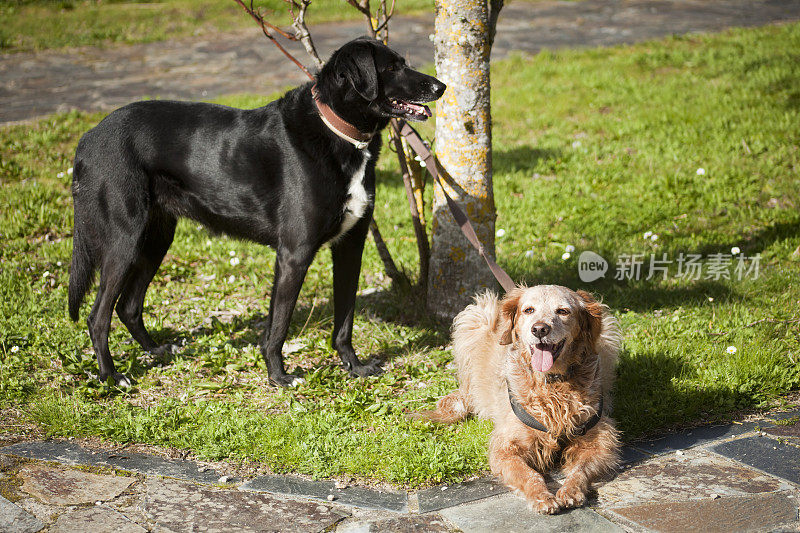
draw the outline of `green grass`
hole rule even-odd
[[[495,192],[498,211],[498,258],[516,279],[588,289],[603,297],[620,319],[624,334],[614,414],[627,440],[673,427],[724,418],[739,409],[774,405],[783,394],[800,386],[799,263],[791,255],[800,243],[800,146],[800,24],[669,39],[632,46],[512,58],[493,66],[493,91]],[[404,411],[426,407],[455,386],[446,328],[429,322],[414,292],[390,288],[373,245],[367,246],[360,287],[381,289],[359,298],[354,337],[358,352],[386,357],[386,374],[363,380],[346,379],[328,345],[332,319],[329,252],[323,249],[309,272],[289,334],[298,351],[287,355],[288,367],[310,370],[309,383],[291,391],[269,387],[255,344],[265,314],[274,252],[252,244],[212,237],[193,223],[181,222],[174,244],[147,296],[145,321],[158,339],[187,339],[184,351],[161,366],[150,362],[115,318],[111,344],[118,366],[139,379],[137,390],[123,393],[87,383],[85,371],[97,371],[83,321],[76,325],[66,318],[66,299],[72,220],[68,170],[77,137],[101,118],[100,114],[71,113],[0,130],[0,409],[14,406],[51,436],[94,435],[120,442],[141,442],[187,449],[203,457],[262,462],[277,472],[292,471],[319,477],[345,475],[414,486],[443,480],[453,481],[485,470],[488,423],[474,420],[447,428],[407,420]],[[668,280],[580,282],[575,258],[590,249],[613,261],[622,253],[708,254],[728,251],[735,245],[747,256],[762,255],[759,279],[680,280],[672,272]],[[380,164],[376,217],[396,260],[411,273],[416,270],[413,232],[392,154],[386,149]],[[223,98],[223,102],[249,107],[268,100],[262,96]],[[561,259],[567,244],[577,248],[568,260]],[[642,238],[647,230],[660,235],[656,242]],[[230,265],[231,251],[242,262]]]
[[[13,0],[0,3],[0,51],[17,51],[119,43],[138,43],[206,34],[255,26],[255,22],[232,0],[135,0],[131,1],[111,0]],[[311,24],[341,20],[361,19],[362,15],[343,0],[316,0],[308,10],[307,22]],[[259,6],[270,22],[287,27],[291,21],[284,0],[257,0],[254,5]],[[396,13],[407,15],[432,10],[433,0],[399,0]]]

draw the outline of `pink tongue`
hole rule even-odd
[[[538,344],[531,346],[531,360],[533,369],[540,372],[546,372],[553,366],[553,352],[548,348],[543,348],[545,345]]]

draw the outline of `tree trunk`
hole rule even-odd
[[[436,0],[435,41],[435,61],[437,77],[449,86],[436,107],[436,155],[452,179],[443,174],[448,192],[462,207],[472,222],[478,236],[488,253],[494,257],[494,225],[496,216],[492,188],[490,86],[489,64],[492,32],[486,0]],[[432,230],[432,243],[427,300],[429,310],[440,318],[450,319],[471,301],[472,296],[484,288],[496,288],[497,284],[488,268],[478,253],[468,242],[454,222],[440,188],[435,185],[434,192]]]

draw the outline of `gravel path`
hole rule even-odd
[[[305,76],[253,27],[237,32],[146,44],[0,55],[0,124],[27,121],[45,115],[72,109],[89,110],[109,110],[140,98],[210,99],[223,94],[246,93],[268,93],[304,82]],[[513,51],[534,53],[544,48],[607,46],[635,42],[671,34],[716,31],[733,26],[752,26],[800,20],[800,2],[793,0],[588,0],[580,2],[527,2],[518,0],[505,7],[500,17],[493,58],[501,58]],[[433,18],[427,17],[397,17],[392,24],[391,44],[417,65],[433,62],[433,50],[429,36],[433,31]],[[363,21],[317,25],[312,31],[321,54],[325,57],[342,43],[364,33]],[[306,59],[302,48],[291,45],[300,59]]]

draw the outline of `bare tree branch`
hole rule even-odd
[[[303,45],[306,51],[314,62],[317,68],[321,68],[324,63],[320,58],[314,44],[309,30],[305,21],[305,14],[312,0],[284,0],[289,4],[293,22],[293,27],[295,30],[295,39],[299,40]],[[295,13],[295,8],[298,11]]]
[[[264,34],[282,53],[299,67],[307,76],[313,80],[314,78],[310,71],[282,46],[278,40],[268,30],[273,29],[291,41],[298,40],[293,36],[283,31],[266,21],[260,13],[253,8],[253,0],[251,0],[249,8],[242,0],[234,0],[259,24]]]
[[[391,124],[392,132],[392,140],[395,147],[412,218],[412,224],[414,228],[420,263],[419,285],[426,293],[429,267],[430,249],[424,222],[421,217],[422,207],[417,200],[416,189],[412,173],[407,161],[408,157],[400,137],[400,125],[396,119],[392,119]]]
[[[396,283],[408,283],[408,278],[396,266],[384,241],[374,218],[370,221],[370,230],[380,258],[382,260],[386,274]]]

